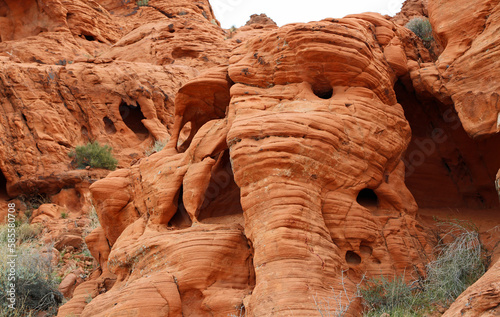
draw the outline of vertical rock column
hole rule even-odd
[[[285,138],[271,137],[261,141],[259,147],[249,147],[249,143],[257,143],[252,139],[246,139],[232,145],[231,151],[236,181],[241,188],[242,204],[245,214],[245,231],[254,248],[254,265],[257,281],[248,308],[251,316],[268,316],[272,314],[287,316],[312,316],[318,313],[314,303],[314,297],[325,298],[332,295],[328,285],[333,283],[332,278],[339,269],[338,249],[333,243],[322,217],[321,202],[321,188],[314,173],[308,174],[304,168],[314,163],[312,160],[293,152],[302,148],[296,138]]]

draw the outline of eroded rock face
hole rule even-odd
[[[417,216],[417,203],[426,207],[441,206],[491,208],[499,205],[493,185],[500,155],[496,121],[496,68],[486,68],[496,63],[494,41],[498,11],[492,1],[481,1],[473,8],[459,0],[442,5],[409,1],[395,22],[374,13],[278,27],[268,17],[254,16],[248,25],[229,35],[220,28],[207,1],[152,1],[141,7],[133,1],[109,0],[93,1],[0,1],[0,131],[4,139],[0,146],[0,208],[8,199],[21,194],[44,192],[52,195],[52,204],[41,205],[32,221],[57,226],[45,239],[56,239],[59,250],[80,249],[83,220],[76,216],[94,202],[101,225],[84,239],[100,268],[82,284],[71,275],[63,286],[72,299],[59,309],[59,316],[226,316],[232,314],[254,316],[319,316],[315,302],[334,297],[351,304],[348,314],[359,315],[361,302],[352,296],[362,277],[422,272],[431,250]],[[74,170],[67,154],[73,147],[91,140],[112,145],[120,170]],[[439,40],[446,50],[436,63],[415,35],[401,26],[410,17],[429,14]],[[170,140],[164,149],[148,157],[143,152],[155,140]],[[496,290],[487,281],[468,293]],[[415,167],[415,151],[423,151],[425,164]],[[464,40],[457,30],[470,21]],[[490,308],[483,299],[477,300],[484,311]],[[60,221],[67,210],[73,219]],[[473,11],[472,17],[454,20]]]
[[[353,282],[367,271],[373,275],[403,270],[421,262],[419,253],[425,245],[425,240],[413,216],[417,206],[404,185],[404,167],[400,159],[410,139],[409,126],[391,88],[396,76],[389,64],[404,68],[405,55],[396,33],[396,26],[375,15],[360,16],[345,19],[286,26],[249,42],[246,48],[235,49],[228,75],[236,83],[231,89],[231,103],[228,116],[230,127],[227,138],[236,182],[241,189],[241,201],[245,217],[245,232],[254,247],[254,264],[257,283],[246,306],[251,316],[266,316],[271,310],[279,315],[287,315],[289,310],[304,316],[318,314],[313,299],[331,296],[330,285],[338,292],[342,289],[342,270],[346,270],[351,280],[344,280],[345,287],[353,292]],[[372,31],[375,25],[386,36],[385,43],[374,42]],[[391,53],[385,56],[390,64],[384,63],[384,49]],[[406,232],[400,236],[393,235],[397,231]],[[412,246],[409,254],[405,246]]]
[[[466,132],[473,138],[494,134],[500,132],[500,126],[498,104],[499,78],[498,67],[500,51],[496,48],[497,38],[496,34],[500,17],[500,9],[497,1],[486,0],[473,2],[461,1],[449,1],[445,3],[433,0],[428,0],[429,15],[434,31],[436,40],[445,48],[435,64],[422,65],[416,70],[412,74],[417,90],[430,92],[443,103],[449,104],[453,103]]]
[[[198,70],[227,63],[229,47],[224,40],[224,34],[215,20],[208,1],[159,1],[140,7],[133,1],[37,1],[33,0],[13,1],[0,1],[1,18],[0,66],[2,75],[0,79],[0,131],[5,138],[0,148],[0,191],[11,197],[41,193],[56,194],[61,188],[74,186],[87,176],[85,171],[74,171],[67,153],[74,147],[92,140],[111,145],[122,168],[144,156],[144,151],[155,140],[168,140],[173,126],[173,103],[177,90],[190,79],[198,75]]]
[[[199,316],[237,314],[242,306],[250,316],[265,316],[269,314],[311,316],[319,313],[313,300],[331,297],[332,293],[346,290],[351,295],[365,272],[371,276],[423,270],[424,254],[428,248],[423,230],[415,219],[416,203],[404,184],[404,166],[401,157],[410,140],[411,132],[392,87],[397,78],[407,73],[407,50],[414,53],[415,46],[403,47],[402,40],[410,33],[375,13],[273,29],[235,49],[228,68],[219,67],[208,70],[178,91],[172,137],[166,148],[129,168],[116,171],[91,186],[102,228],[89,235],[92,254],[98,257],[102,267],[117,279],[115,286],[77,312],[85,316],[120,314],[142,315],[146,312],[174,316],[179,313]],[[76,296],[60,310],[68,313],[70,307],[81,307],[81,297]],[[138,304],[134,294],[140,291],[148,294],[151,304]],[[353,315],[361,307],[356,300],[351,307]],[[189,123],[190,134],[182,134]]]

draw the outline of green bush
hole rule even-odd
[[[438,240],[436,260],[431,262],[427,266],[427,275],[425,279],[415,281],[410,285],[406,284],[403,277],[396,277],[390,281],[383,277],[376,279],[369,280],[368,285],[360,290],[368,310],[364,316],[379,316],[384,313],[388,313],[391,317],[396,316],[427,316],[435,306],[447,307],[464,291],[485,273],[487,266],[485,252],[482,246],[477,228],[473,226],[461,223],[443,223],[447,228],[447,232]]]
[[[85,168],[89,166],[93,168],[102,168],[111,170],[115,170],[117,166],[118,161],[111,155],[112,148],[108,145],[101,146],[98,142],[91,142],[84,145],[75,147],[75,150],[71,151],[68,155],[73,158],[73,164],[75,164],[77,168]]]
[[[409,29],[424,41],[424,43],[428,43],[434,40],[432,32],[432,27],[429,20],[426,18],[418,17],[409,21],[405,26],[405,27]]]
[[[148,4],[149,0],[139,0],[135,3],[139,6],[148,6]]]

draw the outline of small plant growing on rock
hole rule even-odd
[[[432,27],[430,21],[426,18],[418,17],[409,21],[405,26],[405,27],[409,29],[414,33],[420,38],[421,38],[424,43],[425,47],[430,47],[431,42],[435,41],[434,40]]]
[[[440,224],[447,227],[446,233],[438,238],[438,243],[436,248],[437,254],[436,259],[427,265],[427,277],[415,281],[407,286],[404,277],[396,277],[390,280],[383,277],[369,280],[367,286],[361,289],[362,295],[369,310],[363,316],[377,316],[386,313],[392,316],[426,316],[434,310],[436,306],[447,307],[464,291],[485,273],[488,259],[482,246],[477,228],[472,225],[465,223],[448,222]]]
[[[145,151],[145,155],[148,156],[149,156],[155,153],[159,152],[165,147],[168,142],[168,140],[156,140],[153,145]]]
[[[84,145],[78,146],[72,151],[68,154],[73,160],[72,164],[76,165],[77,168],[85,168],[88,166],[92,168],[102,168],[110,170],[115,170],[117,166],[118,161],[112,156],[111,152],[112,148],[108,145],[101,146],[98,142],[91,142]]]
[[[135,3],[140,7],[141,6],[148,6],[148,4],[149,0],[139,0]]]

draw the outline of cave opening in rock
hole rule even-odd
[[[133,131],[140,140],[145,140],[149,136],[149,132],[142,122],[145,118],[143,114],[139,105],[136,106],[127,104],[124,102],[122,102],[119,107],[119,111],[122,119],[128,128]]]
[[[9,197],[7,193],[7,180],[2,171],[0,169],[0,198],[5,199],[6,199]]]
[[[406,169],[405,182],[420,208],[462,208],[483,209],[498,208],[500,205],[494,184],[495,175],[500,167],[500,135],[473,139],[465,131],[453,105],[446,105],[436,100],[429,98],[419,98],[414,92],[406,88],[403,83],[397,82],[394,88],[398,101],[402,106],[412,131],[412,138],[403,159]]]
[[[359,265],[361,262],[361,258],[358,254],[353,251],[347,251],[345,257],[346,262],[350,265]]]
[[[374,191],[372,189],[366,188],[359,192],[356,200],[360,205],[366,208],[374,208],[378,207],[378,198]]]
[[[109,134],[115,134],[117,130],[112,120],[107,117],[104,117],[103,120],[105,128],[106,133]]]
[[[85,34],[82,34],[84,38],[88,41],[94,41],[96,40],[94,36]]]
[[[212,172],[211,179],[205,194],[204,201],[200,209],[198,219],[201,221],[212,218],[217,218],[221,219],[227,216],[243,215],[243,211],[240,198],[240,188],[235,184],[233,172],[231,167],[229,151],[227,150],[220,154],[221,156],[219,162]]]
[[[322,80],[313,84],[312,87],[313,93],[318,97],[322,99],[328,99],[332,98],[333,94],[333,88],[329,82],[323,81]]]
[[[192,223],[191,219],[185,208],[183,201],[183,186],[181,185],[178,195],[177,202],[177,210],[176,212],[168,224],[169,227],[182,228],[186,228],[191,227]]]

